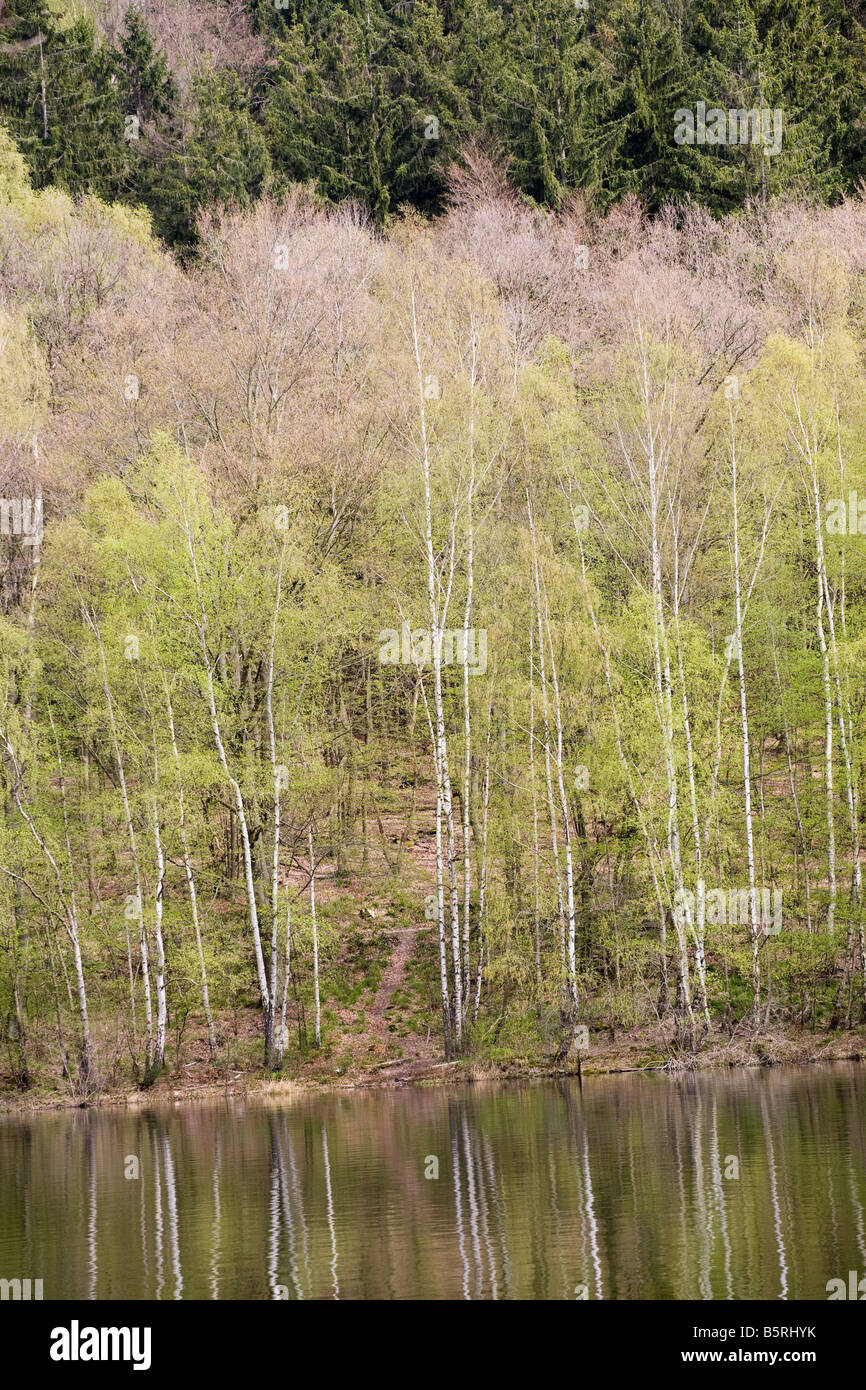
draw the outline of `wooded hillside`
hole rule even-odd
[[[0,140],[0,1028],[9,1080],[68,1084],[83,1096],[112,1081],[153,1081],[165,1063],[299,1069],[313,1053],[332,1070],[397,1055],[574,1059],[600,1036],[654,1028],[660,1049],[689,1057],[714,1038],[861,1025],[866,997],[862,877],[866,557],[866,202],[855,194],[827,206],[772,194],[720,219],[694,201],[653,212],[630,196],[622,150],[599,178],[605,197],[548,192],[550,208],[526,200],[529,127],[511,144],[512,175],[480,145],[466,145],[437,190],[441,216],[323,200],[288,163],[271,191],[197,213],[194,256],[179,260],[107,175],[81,181],[59,146],[49,170],[33,155],[27,101]],[[231,10],[263,62],[242,81],[277,83],[311,22]],[[3,41],[38,22],[61,51],[73,31],[107,63],[108,43],[149,42],[136,17],[109,35],[9,0]],[[258,105],[238,96],[238,131],[274,170],[282,122],[293,118],[277,87]],[[489,20],[485,7],[414,5],[394,25],[451,31]],[[810,147],[836,193],[853,179],[855,121],[835,144]],[[842,35],[849,12],[803,4],[741,8],[833,23]],[[183,83],[151,57],[152,91],[191,91],[200,76],[187,49]],[[105,121],[88,106],[81,149],[98,169]],[[698,4],[669,33],[694,56]],[[482,106],[488,63],[453,82]],[[210,84],[243,83],[228,55]],[[733,165],[715,185],[720,205],[732,196]],[[158,34],[167,10],[154,2],[145,17]],[[151,183],[153,221],[170,214]],[[182,181],[193,208],[203,188]],[[33,63],[29,47],[3,63]]]

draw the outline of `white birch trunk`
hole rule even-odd
[[[549,612],[545,593],[545,623],[549,646],[551,677],[554,693],[554,708],[556,724],[556,758],[557,778],[563,824],[567,917],[567,982],[573,1022],[577,1019],[578,1004],[575,949],[575,907],[571,826],[564,779],[563,736],[559,685],[549,619]]]
[[[165,955],[162,929],[165,864],[161,838],[157,795],[153,796],[153,817],[155,850],[157,865],[157,880],[155,898],[154,936],[156,952],[155,977],[157,996],[157,1013],[156,1036],[153,1064],[154,1075],[164,1067],[167,1018],[167,1007],[165,973]]]
[[[18,811],[52,870],[61,904],[64,910],[64,924],[72,946],[81,1032],[79,1047],[79,1074],[78,1081],[80,1093],[85,1097],[93,1090],[96,1080],[86,987],[80,943],[80,935],[75,892],[73,859],[69,837],[62,761],[58,744],[57,755],[69,880],[68,891],[64,889],[62,876],[56,860],[22,801],[21,790],[22,771],[7,735],[0,729],[0,739],[11,761],[14,779],[12,792]]]
[[[315,898],[315,866],[313,845],[312,826],[308,827],[308,841],[310,864],[310,898],[313,946],[314,982],[315,1017],[315,1044],[317,1048],[321,1048],[321,1009],[319,979],[319,962],[318,937]]]
[[[484,926],[486,902],[487,860],[489,806],[492,695],[491,691],[488,706],[483,799],[482,842],[481,862],[479,880],[478,937],[478,963],[473,1010],[473,1021],[477,1020],[480,1004],[483,974]]]
[[[462,1017],[463,995],[460,950],[460,928],[456,846],[451,782],[449,768],[442,688],[442,639],[448,604],[438,603],[435,556],[433,546],[431,469],[423,381],[414,292],[412,298],[413,340],[418,384],[425,505],[425,540],[428,606],[432,644],[434,687],[435,743],[437,750],[437,774],[445,823],[454,988],[452,1020],[455,1046],[459,1051],[462,1041]]]
[[[103,644],[98,626],[90,613],[83,609],[87,621],[96,638],[100,655],[104,691],[108,710],[113,747],[120,783],[135,882],[142,973],[145,1001],[145,1058],[144,1077],[147,1082],[151,1075],[153,1060],[153,1027],[149,953],[143,906],[142,884],[135,831],[128,794],[123,762],[121,754]]]
[[[282,773],[277,764],[275,730],[273,708],[274,660],[277,624],[280,606],[282,577],[285,554],[285,540],[281,552],[277,580],[276,596],[271,630],[266,697],[266,709],[273,787],[273,815],[274,825],[271,876],[271,907],[272,921],[269,994],[266,1012],[265,1043],[265,1067],[273,1067],[275,1060],[275,1040],[274,1036],[278,979],[278,907],[280,828],[281,807],[280,796]]]
[[[173,713],[173,707],[166,675],[163,670],[163,678],[173,758],[176,774],[178,793],[178,818],[182,852],[202,983],[202,997],[208,1033],[209,1053],[212,1066],[217,1064],[217,1039],[210,1004],[206,965],[204,955],[198,907],[198,897],[186,829],[184,790]]]
[[[542,1016],[542,984],[540,928],[539,839],[538,810],[536,784],[534,747],[535,739],[534,688],[534,626],[530,616],[529,633],[530,642],[529,665],[529,694],[530,716],[529,741],[530,773],[533,819],[533,898],[534,947],[536,980],[536,1013],[540,1024]]]
[[[532,550],[533,572],[535,595],[535,612],[539,657],[539,673],[541,689],[541,708],[544,738],[545,772],[548,806],[551,828],[551,839],[560,926],[560,950],[563,986],[565,987],[568,975],[566,949],[567,918],[561,876],[556,814],[554,800],[551,764],[551,746],[548,707],[546,668],[541,613],[541,592],[535,536],[534,518],[528,489],[526,494]]]
[[[194,545],[189,520],[185,518],[185,531],[201,618],[195,625],[198,634],[207,686],[208,704],[215,745],[220,764],[233,792],[241,836],[243,854],[249,918],[253,938],[256,968],[263,1010],[267,1020],[270,996],[262,946],[256,897],[249,832],[243,797],[239,783],[231,774],[221,734],[216,706],[212,666],[207,652],[206,635],[207,619]]]
[[[471,379],[469,439],[470,471],[467,504],[467,589],[463,629],[464,756],[463,809],[464,932],[463,943],[463,976],[467,1008],[470,989],[470,963],[469,958],[470,940],[471,890],[470,829],[471,759],[471,716],[469,692],[469,636],[474,584],[474,530],[473,507],[475,480],[474,425],[474,410],[476,345],[473,337],[473,349]],[[479,934],[481,930],[481,909],[479,903]]]
[[[418,686],[421,692],[427,717],[434,757],[434,767],[437,771],[436,827],[436,894],[440,973],[440,986],[443,1022],[443,1042],[446,1059],[450,1059],[452,1054],[451,1009],[449,991],[445,918],[443,849],[442,842],[442,806],[435,735],[432,718],[422,680],[419,675]]]
[[[744,786],[744,805],[749,883],[750,938],[752,955],[753,1027],[757,1028],[759,1020],[760,998],[760,963],[753,825],[751,797],[750,744],[742,640],[743,624],[740,565],[738,476],[735,429],[732,410],[731,415],[731,436],[733,556],[735,603],[735,639],[739,686]]]

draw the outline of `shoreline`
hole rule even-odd
[[[109,1110],[204,1104],[221,1099],[281,1103],[301,1097],[345,1091],[368,1092],[415,1087],[470,1085],[488,1082],[577,1078],[664,1072],[673,1075],[776,1066],[802,1066],[830,1062],[861,1062],[866,1060],[866,1037],[854,1032],[820,1033],[796,1037],[778,1034],[754,1040],[713,1038],[703,1052],[662,1056],[657,1046],[629,1043],[627,1036],[619,1043],[593,1049],[590,1055],[555,1067],[541,1059],[520,1058],[495,1061],[469,1058],[450,1061],[427,1061],[398,1058],[378,1065],[375,1069],[341,1074],[326,1071],[299,1076],[269,1076],[260,1071],[236,1072],[230,1078],[198,1080],[165,1075],[149,1088],[115,1087],[86,1100],[34,1090],[21,1093],[7,1092],[0,1096],[0,1117],[74,1110]]]

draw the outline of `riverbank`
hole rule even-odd
[[[659,1045],[659,1038],[646,1031],[592,1040],[590,1048],[558,1067],[545,1057],[463,1058],[451,1062],[429,1057],[394,1058],[370,1068],[360,1062],[347,1068],[329,1068],[327,1057],[308,1057],[294,1074],[269,1075],[260,1070],[229,1069],[223,1076],[208,1068],[164,1073],[150,1088],[110,1085],[87,1101],[37,1085],[25,1092],[0,1092],[0,1114],[81,1108],[133,1108],[213,1101],[220,1098],[283,1102],[296,1096],[324,1091],[393,1089],[408,1086],[465,1085],[483,1081],[606,1075],[647,1071],[683,1072],[766,1066],[797,1066],[834,1061],[866,1060],[866,1037],[862,1030],[817,1032],[775,1030],[754,1040],[740,1034],[712,1034],[702,1049],[693,1054],[674,1053]]]

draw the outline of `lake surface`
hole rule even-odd
[[[45,1298],[118,1299],[540,1298],[669,1299],[827,1298],[827,1280],[866,1270],[866,1066],[844,1065],[677,1076],[657,1074],[549,1082],[324,1095],[286,1105],[226,1104],[130,1112],[70,1112],[0,1120],[0,1278],[42,1278]]]

